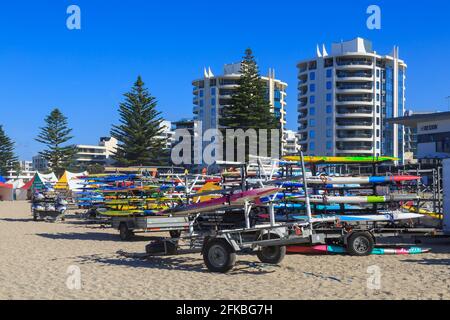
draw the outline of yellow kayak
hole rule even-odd
[[[413,213],[417,213],[429,216],[436,219],[443,219],[443,215],[441,214],[436,213],[423,209],[417,210],[417,208],[413,206],[405,205],[401,208],[408,210],[408,211]]]

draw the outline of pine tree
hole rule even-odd
[[[144,84],[140,75],[129,93],[124,94],[126,100],[119,105],[120,125],[114,125],[111,131],[111,135],[119,141],[116,152],[113,157],[119,165],[126,166],[138,166],[159,164],[161,160],[161,156],[165,141],[157,137],[162,134],[163,129],[161,126],[162,120],[161,113],[156,110],[157,102],[155,97],[151,96]]]
[[[271,111],[272,107],[268,98],[268,89],[261,77],[259,73],[259,69],[254,57],[251,49],[246,49],[241,66],[241,76],[238,81],[238,87],[235,91],[232,96],[230,105],[223,109],[223,113],[220,120],[220,125],[230,129],[253,129],[257,130],[262,129],[267,129],[269,134],[267,147],[270,147],[270,129],[280,129],[280,122]]]
[[[14,144],[11,140],[6,134],[2,126],[0,124],[0,175],[6,175],[8,171],[12,169],[18,163],[17,158],[14,153]]]
[[[74,146],[70,145],[62,146],[74,137],[71,136],[72,129],[68,127],[68,122],[67,117],[64,116],[58,108],[55,108],[45,119],[46,126],[39,129],[42,130],[35,140],[47,146],[47,149],[39,153],[43,158],[47,160],[51,169],[58,175],[62,174],[65,169],[71,164],[74,155],[76,151]]]

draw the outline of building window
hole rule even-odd
[[[214,96],[216,95],[216,88],[214,87],[215,88],[211,88],[211,95]]]
[[[327,141],[326,144],[326,148],[329,150],[331,150],[333,145],[332,142],[333,141]]]
[[[310,92],[315,92],[316,87],[315,84],[310,84]]]
[[[377,138],[381,137],[380,136],[380,130],[378,129],[377,128],[376,133]]]
[[[314,130],[310,130],[310,139],[314,139],[315,137],[315,131]]]
[[[311,107],[310,110],[310,115],[313,116],[315,115],[315,107]]]
[[[376,71],[376,77],[379,78],[380,78],[380,71],[378,68]]]
[[[332,100],[332,94],[328,93],[326,96],[326,100],[327,102],[331,102]]]
[[[377,80],[376,85],[377,90],[381,89],[380,88],[380,82],[378,81]]]
[[[378,103],[380,100],[380,94],[377,94],[376,97]]]
[[[333,135],[333,131],[331,129],[327,129],[326,134],[327,138],[331,138]]]
[[[327,81],[326,86],[327,90],[331,90],[332,88],[332,82],[331,81]]]
[[[328,126],[332,126],[333,122],[333,119],[331,117],[327,117],[326,120],[327,127]]]
[[[326,72],[326,76],[327,78],[331,78],[332,76],[332,71],[334,70],[331,69],[327,69]]]
[[[315,80],[316,79],[315,72],[310,72],[310,80]]]
[[[204,95],[204,91],[202,90],[200,90],[199,95],[201,97],[205,96]]]
[[[211,105],[214,106],[216,105],[216,100],[217,99],[213,98],[211,100]]]
[[[310,119],[310,127],[315,127],[316,124],[315,119]]]
[[[378,105],[377,104],[376,109],[377,114],[381,113],[380,112],[380,106]]]
[[[310,97],[310,104],[314,104],[315,102],[315,96],[313,95],[311,96]]]
[[[201,108],[202,107],[204,106],[204,101],[202,98],[199,103]]]
[[[376,143],[376,149],[380,149],[380,143],[378,140]]]
[[[310,151],[315,151],[315,143],[314,142],[310,142]]]
[[[326,113],[331,114],[333,111],[333,109],[331,105],[327,105],[326,109]]]

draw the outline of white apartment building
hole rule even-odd
[[[99,164],[101,165],[110,164],[112,159],[111,157],[115,151],[117,147],[117,140],[112,137],[101,137],[100,140],[99,145],[75,145],[76,153],[73,160],[78,165],[82,166],[86,166],[94,164]]]
[[[166,121],[166,120],[161,122],[160,126],[162,129],[161,135],[157,137],[164,141],[165,147],[163,147],[167,150],[170,150],[175,140],[175,133],[172,129],[172,122],[170,121]]]
[[[49,167],[48,163],[49,162],[40,155],[35,155],[37,156],[32,157],[32,170],[41,172],[45,172],[48,168]]]
[[[387,119],[403,115],[405,111],[405,74],[407,66],[399,57],[398,47],[394,47],[392,55],[380,55],[373,50],[371,41],[359,38],[350,41],[332,44],[330,55],[323,44],[322,50],[317,46],[317,56],[313,59],[305,60],[298,63],[298,128],[302,149],[309,155],[346,156],[382,155],[403,158],[404,152],[404,135],[403,126],[387,122]]]
[[[31,161],[19,161],[20,171],[21,172],[18,172],[14,170],[10,170],[9,169],[8,174],[5,178],[7,179],[5,180],[14,180],[12,181],[19,180],[23,180],[25,183],[29,181],[33,178],[36,173],[36,172],[33,168],[33,162]]]
[[[300,146],[299,142],[298,133],[294,131],[290,130],[285,130],[284,135],[284,139],[285,143],[284,147],[284,151],[283,155],[297,155],[299,152]]]
[[[238,81],[241,76],[241,63],[225,64],[223,75],[215,76],[210,68],[204,70],[204,77],[193,81],[193,92],[194,96],[193,101],[194,106],[193,110],[194,116],[194,120],[202,122],[202,126],[203,132],[209,129],[219,129],[219,121],[223,113],[223,109],[230,105],[232,94],[238,87]],[[286,93],[287,83],[281,81],[276,79],[274,70],[269,70],[269,75],[261,77],[267,88],[267,98],[272,106],[271,110],[280,121],[282,132],[284,132],[286,124]]]

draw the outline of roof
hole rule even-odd
[[[437,113],[415,114],[411,116],[393,118],[391,119],[387,119],[388,124],[389,123],[393,123],[402,125],[410,127],[417,127],[418,123],[433,121],[442,120],[450,120],[450,112],[437,112]]]

